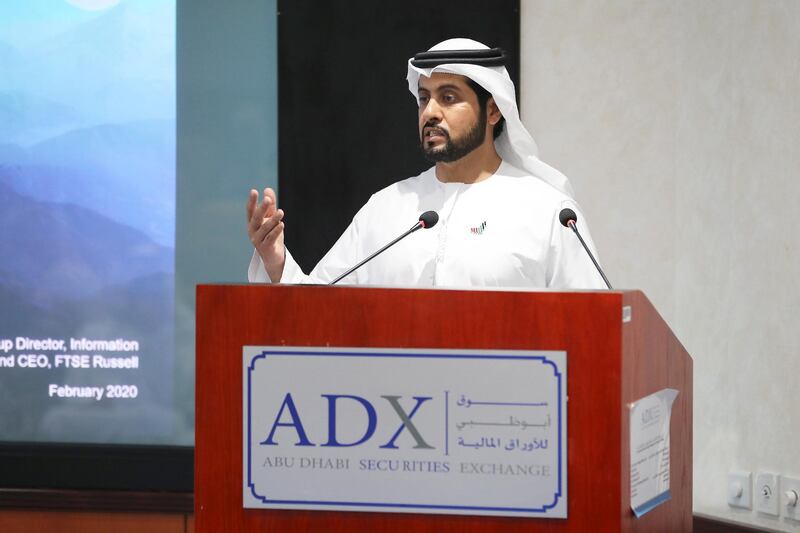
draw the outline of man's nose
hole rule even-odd
[[[429,120],[433,119],[438,122],[442,119],[441,109],[435,99],[429,99],[422,111],[421,116],[421,121],[423,124]]]

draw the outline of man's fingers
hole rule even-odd
[[[284,222],[280,221],[273,225],[272,225],[267,229],[266,227],[263,232],[260,231],[256,236],[256,243],[254,246],[256,249],[261,250],[273,244],[278,237],[282,234],[284,226]]]
[[[269,213],[270,206],[274,205],[266,196],[261,203],[255,208],[250,220],[249,224],[251,232],[256,232],[266,219],[274,213]]]
[[[258,203],[258,191],[252,189],[249,196],[247,206],[248,222],[248,226],[251,232],[257,230],[264,218],[264,214],[268,206],[264,204],[268,202],[265,197],[265,202]]]
[[[258,198],[258,191],[254,189],[251,189],[249,195],[246,205],[247,222],[251,222],[252,218]]]
[[[275,192],[270,188],[264,188],[264,203],[268,205],[264,216],[269,217],[273,216],[277,207],[277,204]]]
[[[270,232],[272,232],[277,226],[281,224],[284,214],[283,210],[277,210],[275,215],[264,220],[260,227],[252,234],[252,242],[255,247],[259,247],[265,240]]]
[[[268,233],[261,244],[270,245],[274,244],[277,239],[282,235],[285,225],[283,221],[281,221]]]
[[[252,242],[257,248],[271,232],[282,222],[284,211],[277,209],[276,195],[274,190],[270,188],[265,188],[263,192],[263,200],[258,204],[259,192],[253,188],[250,192],[246,207],[248,222],[248,231]]]

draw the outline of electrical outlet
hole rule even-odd
[[[739,507],[747,509],[752,509],[752,478],[750,472],[740,471],[731,471],[728,476],[728,504],[733,507]]]
[[[767,472],[759,472],[756,477],[754,494],[755,496],[755,509],[761,513],[773,516],[779,516],[779,512],[780,494],[779,495],[778,477],[776,474]]]
[[[785,476],[781,476],[780,480],[781,494],[781,509],[785,517],[793,520],[800,521],[800,479]]]

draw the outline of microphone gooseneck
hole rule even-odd
[[[389,248],[412,233],[420,229],[428,229],[436,225],[439,219],[438,213],[434,211],[426,211],[420,215],[417,223],[408,230],[395,239],[372,254],[345,272],[329,283],[329,285],[334,285],[347,276]]]
[[[559,214],[559,220],[562,225],[566,227],[571,228],[578,238],[584,249],[589,256],[600,275],[609,289],[613,289],[609,281],[580,234],[577,228],[577,215],[571,208],[563,208]]]

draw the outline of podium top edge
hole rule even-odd
[[[333,286],[322,284],[307,284],[231,283],[196,283],[196,289],[231,287],[241,288],[250,287],[258,289],[272,288],[289,289],[294,289],[359,290],[421,291],[440,292],[487,292],[547,294],[608,294],[619,295],[633,293],[641,293],[641,289],[571,289],[567,290],[543,288],[509,287],[441,287],[407,286],[373,285],[339,285]]]

